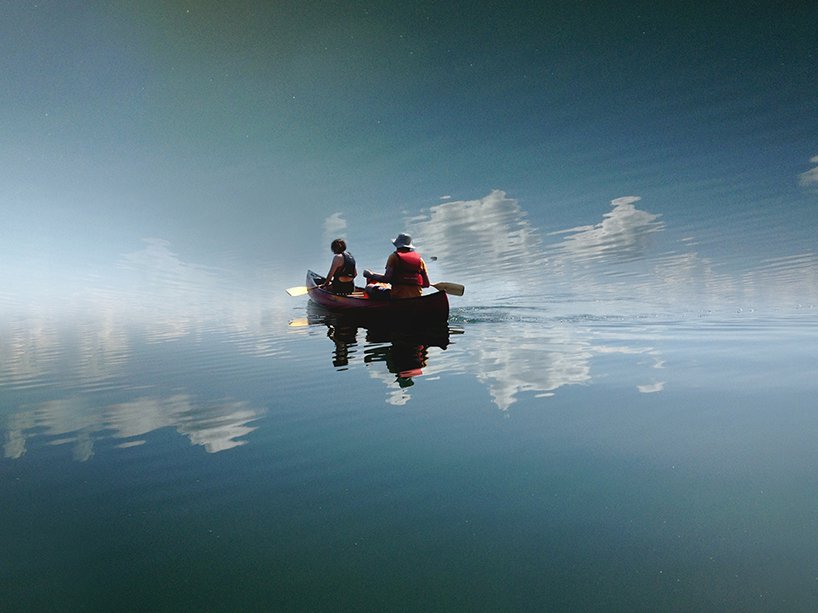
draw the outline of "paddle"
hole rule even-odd
[[[286,291],[289,295],[294,297],[304,295],[308,293],[308,288],[305,286],[297,286],[299,287],[294,287],[286,289]]]
[[[438,282],[430,285],[433,287],[448,294],[456,296],[462,296],[465,290],[464,286],[459,284],[447,282]]]
[[[465,290],[464,286],[459,284],[447,282],[438,282],[430,285],[433,287],[448,294],[456,296],[462,296]],[[296,287],[288,288],[286,291],[289,295],[294,297],[304,295],[308,293],[308,288],[305,286],[298,286]]]

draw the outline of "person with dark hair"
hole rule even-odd
[[[338,238],[332,241],[331,245],[331,249],[334,254],[329,272],[322,287],[328,287],[333,293],[343,295],[351,294],[354,290],[354,280],[357,275],[355,258],[348,252],[346,244],[343,239]]]
[[[392,242],[396,249],[389,255],[383,276],[365,269],[362,275],[370,281],[378,283],[391,283],[390,298],[398,299],[422,296],[422,288],[431,286],[424,260],[415,249],[410,235],[401,232]]]

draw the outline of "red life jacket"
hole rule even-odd
[[[391,282],[393,284],[420,286],[424,286],[424,280],[421,274],[421,257],[419,253],[412,251],[405,252],[397,251],[395,253],[398,259],[398,265],[392,275]]]

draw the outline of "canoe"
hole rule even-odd
[[[373,298],[362,288],[358,288],[350,295],[337,295],[318,286],[325,281],[324,277],[308,270],[306,277],[306,285],[310,299],[315,303],[328,310],[370,316],[383,316],[412,319],[440,319],[444,320],[448,318],[449,308],[448,298],[445,292],[439,291],[419,297],[392,300],[387,298]]]

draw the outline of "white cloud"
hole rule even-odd
[[[817,166],[799,175],[799,184],[805,188],[818,188],[818,166]],[[813,156],[810,160],[811,163],[818,164],[818,156]]]
[[[666,382],[656,382],[652,384],[640,385],[637,386],[638,391],[646,394],[651,393],[655,393],[663,391]]]
[[[122,255],[118,264],[122,271],[121,280],[128,280],[128,286],[125,294],[110,297],[119,304],[127,295],[127,308],[145,315],[149,320],[155,334],[154,340],[182,337],[189,333],[194,323],[207,318],[208,314],[216,313],[223,303],[224,285],[227,279],[223,272],[184,261],[172,250],[169,242],[161,238],[142,239],[145,244],[143,249]]]
[[[347,227],[347,223],[341,212],[335,212],[324,220],[324,237],[327,243],[337,238],[343,237]]]
[[[540,397],[552,397],[555,391],[565,386],[587,384],[591,379],[590,363],[593,356],[588,341],[577,336],[575,330],[570,326],[529,327],[518,329],[514,322],[497,323],[490,328],[479,329],[484,335],[478,342],[474,354],[466,357],[469,363],[463,368],[474,370],[479,381],[486,386],[494,404],[502,411],[507,411],[522,393],[528,393]]]
[[[582,226],[559,232],[568,234],[561,246],[563,254],[582,259],[603,259],[611,257],[619,259],[628,259],[640,255],[646,246],[648,236],[663,229],[665,225],[658,220],[659,216],[637,208],[635,204],[642,199],[637,196],[628,196],[615,199],[611,201],[612,210],[604,215],[601,222],[592,226]]]
[[[3,456],[15,459],[26,453],[26,440],[30,437],[41,435],[58,438],[49,444],[72,444],[72,456],[78,461],[86,461],[94,455],[94,442],[104,438],[122,439],[121,448],[144,443],[143,435],[170,426],[189,439],[191,444],[203,446],[208,453],[218,453],[247,443],[245,437],[256,429],[254,423],[264,414],[265,410],[252,407],[245,402],[226,399],[213,403],[201,403],[185,392],[168,396],[142,397],[127,402],[100,407],[90,406],[78,397],[49,401],[25,411],[13,414],[5,420]]]
[[[468,201],[449,201],[430,207],[428,214],[411,220],[411,229],[414,240],[425,257],[433,255],[447,271],[463,274],[476,273],[484,279],[490,276],[504,277],[510,269],[534,269],[537,257],[542,251],[541,240],[537,230],[527,219],[517,200],[507,197],[504,191],[494,190],[482,198]],[[480,263],[476,271],[475,263]]]

